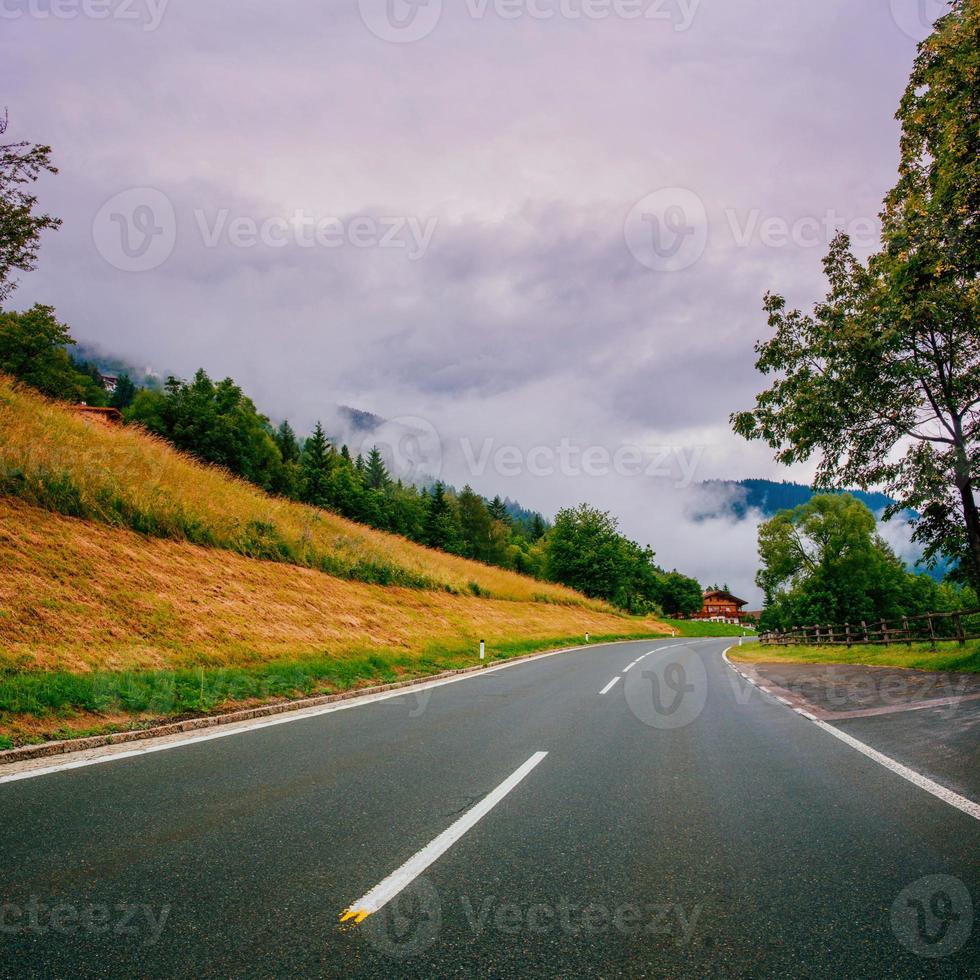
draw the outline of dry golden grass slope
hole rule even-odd
[[[477,663],[478,640],[486,639],[491,659],[556,645],[591,634],[609,638],[663,634],[670,628],[654,619],[631,618],[569,590],[427,549],[305,506],[271,497],[217,468],[203,466],[136,428],[102,428],[0,378],[0,750],[19,743],[153,724],[156,720],[353,687]]]
[[[668,630],[655,620],[630,618],[592,608],[494,599],[347,581],[310,569],[246,558],[226,551],[142,536],[45,511],[0,497],[0,672],[122,670],[246,666],[269,660],[327,654],[338,657],[376,653],[422,657],[437,649],[475,652],[481,637],[494,649],[508,642],[603,634],[650,634]]]
[[[317,569],[356,580],[448,590],[460,593],[484,592],[496,598],[581,605],[608,612],[606,605],[590,601],[572,590],[419,546],[405,539],[356,524],[333,513],[272,497],[216,467],[203,465],[155,437],[135,427],[105,427],[88,421],[0,376],[0,493],[50,510],[159,537],[182,540]]]

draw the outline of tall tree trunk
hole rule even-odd
[[[973,587],[980,599],[980,515],[974,495],[972,480],[968,476],[964,479],[957,479],[957,484],[960,491],[967,535],[968,553],[966,558],[972,562],[972,567],[966,570]]]

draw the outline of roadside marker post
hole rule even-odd
[[[480,644],[480,660],[483,661],[485,660],[485,641],[481,639]]]
[[[585,641],[587,645],[590,641],[590,633],[587,632],[585,635]]]

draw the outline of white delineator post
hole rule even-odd
[[[585,636],[585,641],[587,645],[590,641],[590,633],[587,632]]]
[[[481,661],[485,660],[485,641],[481,639],[480,644],[480,657]]]

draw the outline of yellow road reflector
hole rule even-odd
[[[342,914],[340,919],[341,923],[352,922],[357,926],[366,919],[370,913],[362,909],[348,909]]]

